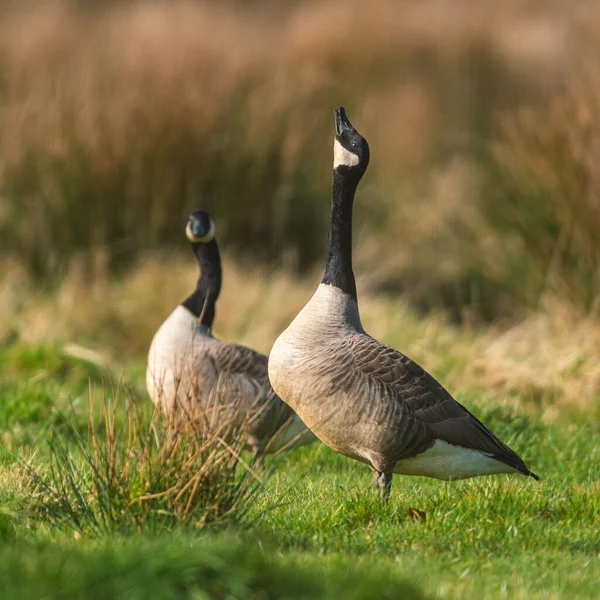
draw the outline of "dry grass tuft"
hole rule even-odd
[[[60,423],[53,428],[50,440],[50,463],[33,471],[30,466],[31,480],[27,485],[36,489],[32,502],[33,509],[42,513],[55,526],[88,534],[137,531],[148,528],[154,530],[189,525],[199,527],[242,518],[267,472],[257,473],[242,457],[247,421],[231,418],[207,425],[212,416],[202,417],[198,408],[192,416],[182,407],[176,407],[167,415],[156,412],[151,416],[138,405],[132,392],[121,380],[114,388],[104,389],[99,408],[95,404],[94,393],[90,389],[90,411],[87,437],[83,434],[74,414],[64,415]],[[101,416],[97,421],[97,408]]]

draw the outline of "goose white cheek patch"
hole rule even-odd
[[[334,141],[334,169],[339,166],[342,165],[350,167],[355,166],[359,163],[359,157],[342,146],[336,138]]]
[[[215,231],[214,224],[211,220],[210,230],[205,236],[196,237],[193,235],[189,222],[186,228],[186,234],[188,238],[191,242],[200,243],[205,243],[209,242],[213,240],[215,236]]]

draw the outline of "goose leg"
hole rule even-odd
[[[391,489],[392,479],[392,474],[388,473],[380,472],[376,471],[374,477],[374,484],[380,491],[383,502],[386,503],[389,499]]]

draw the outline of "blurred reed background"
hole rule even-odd
[[[31,291],[52,290],[68,295],[46,329],[97,319],[96,330],[108,335],[111,293],[97,291],[116,277],[130,292],[121,315],[177,302],[193,282],[194,265],[185,253],[186,269],[172,256],[175,249],[187,250],[182,231],[191,208],[204,207],[214,214],[222,247],[232,262],[225,277],[244,282],[257,307],[261,301],[262,273],[280,270],[279,281],[291,282],[321,265],[327,234],[332,155],[332,109],[341,103],[372,146],[371,166],[360,188],[355,209],[355,266],[362,292],[403,298],[416,311],[441,311],[456,322],[513,322],[556,302],[585,318],[597,314],[600,277],[599,71],[600,6],[592,2],[554,0],[421,2],[389,0],[210,2],[12,2],[3,0],[0,13],[0,296],[6,311],[0,337],[16,335],[11,318],[27,305]],[[139,336],[131,332],[128,343],[140,352],[149,341],[147,329]],[[37,309],[19,335],[29,335],[41,311]],[[220,311],[221,324],[236,311]],[[74,309],[88,303],[78,322]]]

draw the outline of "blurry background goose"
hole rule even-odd
[[[198,210],[191,213],[186,229],[186,233],[199,264],[200,274],[196,288],[171,314],[160,327],[153,339],[148,356],[146,381],[149,394],[155,404],[164,410],[183,409],[186,413],[197,414],[212,427],[218,427],[233,421],[246,421],[250,444],[256,456],[279,449],[283,446],[290,447],[312,442],[314,438],[296,414],[275,395],[268,381],[266,356],[247,347],[215,338],[212,329],[222,282],[221,258],[215,236],[214,222],[206,211]]]

